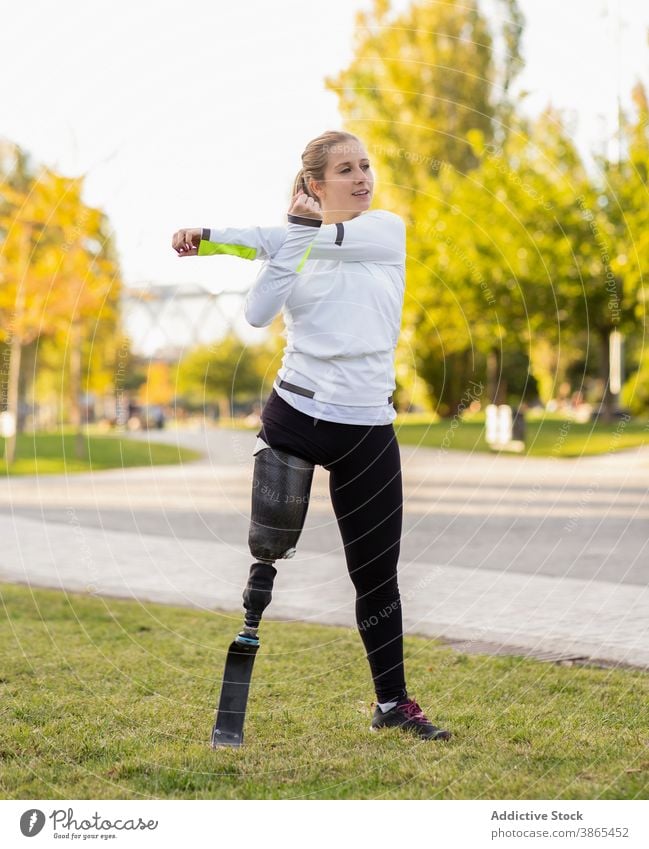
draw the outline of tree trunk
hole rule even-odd
[[[603,393],[599,408],[600,415],[599,420],[608,424],[612,422],[614,418],[613,414],[615,405],[615,397],[611,391],[610,386],[610,328],[599,329],[600,347],[601,352],[600,375],[603,386]]]
[[[501,363],[501,354],[500,349],[494,346],[490,350],[487,356],[487,395],[488,403],[499,405],[506,403],[507,389],[507,383],[502,374]]]
[[[72,325],[70,339],[70,421],[74,428],[74,449],[76,459],[86,459],[86,455],[80,405],[81,385],[82,347],[82,327],[79,321],[75,320]]]
[[[10,343],[10,357],[7,399],[7,411],[13,415],[17,430],[18,417],[19,383],[23,340],[21,335],[23,330],[22,325],[26,298],[25,289],[25,283],[24,279],[18,282],[16,296],[13,325]],[[32,230],[31,226],[25,225],[22,232],[21,245],[21,254],[19,266],[26,273],[29,262],[29,252],[31,244]],[[16,452],[16,433],[8,438],[5,445],[5,462],[8,467],[14,461]]]
[[[232,414],[229,397],[223,397],[218,399],[219,419],[219,424],[225,423],[229,425]]]
[[[448,367],[448,377],[447,388],[444,394],[449,410],[449,416],[455,416],[460,410],[464,411],[467,406],[467,394],[471,388],[473,373],[472,352],[468,349],[453,355],[447,359]]]
[[[12,414],[17,427],[20,368],[22,351],[21,341],[18,333],[14,332],[11,338],[9,371],[7,393],[7,411]],[[13,435],[6,438],[5,445],[5,462],[7,467],[14,461],[16,452],[16,427]]]

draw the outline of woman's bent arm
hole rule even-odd
[[[290,294],[298,274],[302,271],[309,248],[313,238],[313,227],[295,223],[289,223],[286,229],[286,238],[277,252],[263,267],[248,293],[244,306],[244,313],[248,322],[255,327],[263,327],[269,325],[281,309]]]
[[[308,256],[308,260],[335,260],[369,262],[400,265],[405,262],[405,224],[399,216],[386,210],[371,210],[350,220],[335,224],[322,224],[317,231]]]

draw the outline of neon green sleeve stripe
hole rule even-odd
[[[256,248],[244,245],[211,242],[205,240],[201,240],[198,249],[198,256],[206,256],[218,254],[227,254],[251,260],[256,258],[257,252]]]
[[[301,271],[312,249],[313,243],[309,245],[309,246],[299,263],[296,269],[298,273]]]

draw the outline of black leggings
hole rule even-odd
[[[366,650],[378,701],[389,702],[406,696],[403,660],[403,635],[401,605],[397,575],[397,565],[400,549],[403,502],[400,453],[393,425],[353,425],[317,419],[303,413],[284,401],[273,389],[261,413],[262,426],[258,434],[271,448],[284,451],[321,466],[330,472],[328,487],[343,542],[348,570],[356,591],[356,621]]]

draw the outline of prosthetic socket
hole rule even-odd
[[[251,554],[256,558],[250,569],[248,581],[243,594],[243,605],[246,611],[244,634],[254,638],[264,610],[270,604],[273,584],[277,571],[273,565],[276,560],[293,558],[304,525],[314,470],[314,464],[283,451],[265,447],[255,455],[251,518],[248,541]]]

